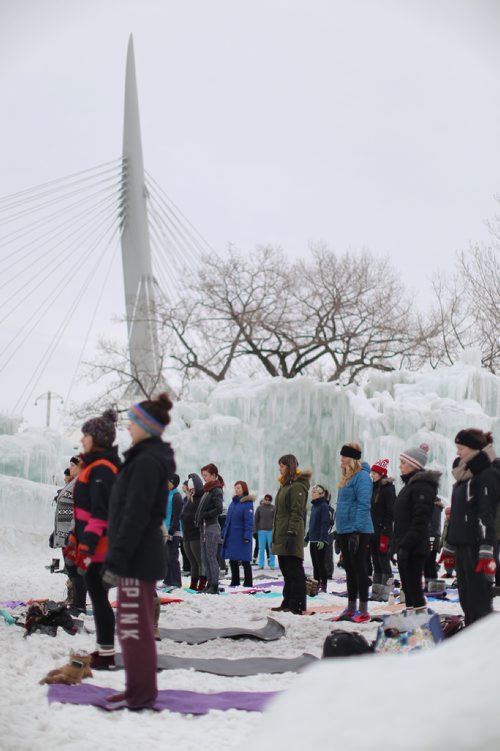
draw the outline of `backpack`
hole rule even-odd
[[[373,653],[373,646],[370,646],[364,637],[360,634],[356,632],[350,632],[338,629],[332,632],[327,636],[323,645],[323,658],[336,657],[344,657],[369,653]]]

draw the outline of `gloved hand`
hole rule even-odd
[[[384,534],[381,534],[379,538],[379,551],[381,554],[385,554],[388,552],[389,544],[389,536]]]
[[[54,541],[54,532],[52,532],[49,537],[49,539],[48,544],[50,548],[55,548]]]
[[[449,551],[448,551],[443,548],[441,555],[437,562],[439,564],[443,564],[446,570],[451,570],[455,568],[455,555]]]
[[[479,553],[479,559],[474,573],[483,573],[488,581],[493,584],[495,583],[496,563],[493,552],[493,548],[491,546],[481,545]]]
[[[322,550],[325,546],[326,543],[323,541],[317,541],[316,544],[317,550]]]
[[[105,589],[108,590],[114,587],[118,586],[119,580],[119,576],[108,569],[104,569],[102,575],[102,582]]]
[[[286,553],[289,555],[293,555],[296,545],[296,534],[291,532],[287,532],[285,546]]]
[[[351,555],[355,555],[358,551],[359,547],[359,533],[353,533],[349,534],[348,545],[348,550]]]
[[[78,542],[76,537],[73,532],[70,532],[67,537],[66,546],[63,550],[64,557],[70,565],[76,565]]]
[[[92,561],[91,554],[88,545],[84,544],[79,544],[76,558],[77,574],[84,575],[87,571]]]
[[[400,547],[397,552],[397,556],[398,564],[407,562],[408,560],[409,555],[408,550],[405,549]]]

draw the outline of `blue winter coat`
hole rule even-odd
[[[317,542],[319,541],[328,542],[328,532],[330,521],[330,517],[327,498],[323,496],[311,502],[311,511],[309,523],[308,538],[309,542]]]
[[[254,514],[253,508],[254,496],[249,495],[244,497],[234,496],[228,509],[226,519],[222,533],[223,543],[221,555],[222,559],[246,561],[251,561],[252,557],[252,541]],[[248,543],[243,541],[248,539]]]
[[[363,461],[361,471],[357,472],[343,487],[339,488],[336,511],[336,530],[339,534],[358,533],[373,533],[374,529],[371,514],[372,482],[370,476],[370,465]]]

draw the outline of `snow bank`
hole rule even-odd
[[[47,428],[30,428],[21,432],[10,435],[0,435],[0,475],[6,475],[23,478],[42,483],[56,483],[62,481],[62,473],[72,453],[71,443],[62,434]]]
[[[274,751],[278,748],[301,749],[306,741],[308,748],[328,748],[332,750],[357,751],[364,748],[374,748],[386,751],[431,751],[448,748],[457,751],[489,751],[500,748],[500,725],[498,717],[498,677],[500,670],[500,615],[494,614],[431,650],[417,654],[372,656],[323,660],[298,677],[293,686],[275,700],[268,710],[265,719],[245,748]]]
[[[54,520],[55,506],[53,499],[56,492],[56,486],[42,484],[18,478],[0,475],[0,544],[3,548],[25,546],[31,548],[43,539],[46,548],[48,538],[54,527]]]

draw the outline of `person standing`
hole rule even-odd
[[[174,473],[168,481],[168,492],[165,521],[164,523],[168,534],[165,535],[165,572],[163,584],[168,587],[174,587],[178,588],[182,587],[182,582],[179,558],[179,550],[182,539],[182,534],[180,528],[180,518],[183,504],[182,497],[178,489],[180,479],[178,475]]]
[[[203,591],[208,594],[219,594],[219,563],[217,555],[217,551],[221,534],[221,530],[218,519],[223,510],[223,494],[224,480],[219,474],[217,465],[210,463],[201,468],[202,477],[204,481],[203,492],[195,517],[195,522],[200,530],[200,543],[202,567],[207,579],[207,584]]]
[[[275,499],[275,512],[273,524],[271,549],[278,557],[278,563],[284,579],[283,598],[281,605],[271,610],[290,612],[300,615],[306,611],[306,591],[305,574],[303,565],[306,504],[312,471],[299,469],[297,458],[293,454],[282,455],[278,463],[280,475],[279,480],[280,486]]]
[[[368,602],[369,578],[367,571],[367,550],[370,538],[374,531],[370,510],[371,506],[372,486],[369,463],[361,461],[362,453],[360,444],[356,442],[343,444],[340,454],[341,478],[339,484],[336,512],[336,530],[346,573],[348,600],[347,608],[334,620],[348,620],[358,623],[369,621]]]
[[[120,463],[116,446],[112,446],[116,436],[117,413],[112,410],[107,410],[100,416],[86,421],[82,427],[82,439],[83,453],[80,458],[80,472],[74,488],[74,504],[75,524],[74,541],[70,539],[67,556],[75,563],[78,573],[84,575],[86,587],[91,601],[96,630],[97,649],[91,654],[90,668],[95,669],[111,669],[115,668],[114,655],[115,616],[108,598],[108,592],[102,581],[102,569],[108,546],[107,528],[110,495]]]
[[[229,586],[240,586],[240,561],[243,567],[244,575],[243,587],[253,587],[253,582],[251,562],[252,554],[252,537],[254,518],[253,508],[255,496],[249,494],[248,486],[246,482],[239,480],[234,485],[235,494],[228,508],[224,527],[222,531],[222,537],[223,541],[221,555],[222,559],[229,559],[231,574],[231,582]]]
[[[191,579],[189,589],[198,590],[199,585],[203,589],[207,580],[202,576],[201,563],[200,536],[200,529],[195,523],[195,517],[203,492],[203,480],[195,473],[190,473],[187,482],[187,490],[186,499],[181,512],[181,521],[183,529],[183,545],[184,551],[189,560],[191,568]]]
[[[254,517],[254,529],[257,535],[259,556],[258,561],[259,569],[264,569],[265,556],[267,553],[269,569],[274,570],[275,566],[275,557],[271,550],[271,543],[273,523],[275,512],[275,507],[272,501],[272,495],[266,494],[256,510]]]
[[[452,471],[455,481],[452,492],[451,509],[446,542],[441,559],[447,569],[456,568],[459,598],[465,619],[465,624],[469,625],[492,612],[492,587],[495,581],[496,563],[494,552],[496,539],[495,530],[495,514],[500,494],[499,480],[493,465],[495,457],[492,434],[475,428],[460,430],[455,439],[457,455]]]
[[[441,516],[445,503],[438,495],[435,500],[429,530],[429,552],[425,560],[424,567],[424,572],[426,591],[430,593],[440,591],[436,583],[439,577],[438,575],[437,554],[441,547]]]
[[[153,706],[157,696],[157,659],[154,633],[153,614],[156,581],[162,576],[164,564],[163,537],[162,530],[167,498],[167,483],[175,471],[174,455],[171,446],[160,438],[170,420],[171,401],[166,393],[162,393],[156,399],[146,400],[132,406],[128,413],[129,423],[128,428],[132,441],[131,447],[125,452],[125,461],[121,468],[111,494],[109,521],[109,547],[104,566],[103,581],[106,586],[118,586],[117,626],[124,664],[126,685],[125,692],[107,698],[117,706],[140,708]]]
[[[313,568],[313,576],[319,585],[318,589],[323,592],[327,592],[327,581],[328,577],[325,564],[329,533],[330,515],[328,501],[326,495],[326,489],[322,486],[316,483],[311,490],[311,510],[309,522],[309,527],[305,542],[310,544],[310,551]]]
[[[393,532],[394,506],[396,495],[393,478],[388,476],[389,459],[380,459],[372,465],[370,474],[373,483],[371,505],[371,513],[374,530],[374,534],[370,541],[370,545],[373,567],[372,600],[387,601],[392,590],[393,578],[389,554]]]
[[[397,552],[398,568],[407,609],[425,612],[426,604],[422,583],[425,561],[429,552],[429,530],[441,473],[436,471],[424,469],[427,462],[429,448],[426,443],[407,449],[400,454],[400,469],[403,486],[397,496],[394,511],[394,548]]]

